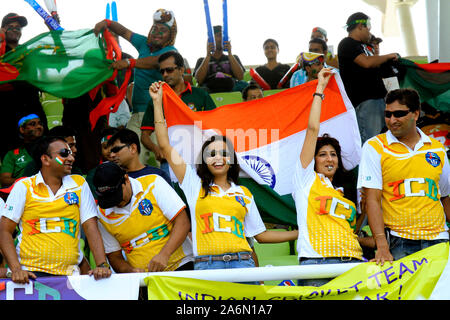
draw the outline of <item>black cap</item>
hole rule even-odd
[[[101,164],[97,167],[93,178],[93,182],[98,201],[99,206],[103,209],[111,208],[119,204],[123,199],[122,185],[124,182],[126,172],[115,163],[113,162],[106,162]]]
[[[15,21],[20,22],[18,23],[22,26],[20,27],[25,27],[28,23],[26,18],[24,16],[20,16],[16,13],[10,13],[3,17],[1,26],[2,28],[6,26],[8,24]]]

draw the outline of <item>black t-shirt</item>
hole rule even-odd
[[[339,44],[338,49],[339,71],[345,87],[346,92],[354,107],[358,106],[362,102],[371,99],[377,99],[384,98],[387,92],[381,77],[381,70],[379,67],[375,68],[364,68],[355,63],[354,59],[361,54],[365,54],[367,56],[372,56],[374,55],[371,47],[361,42],[346,36]]]
[[[271,70],[265,66],[260,66],[255,69],[256,72],[268,83],[272,90],[273,89],[277,89],[277,86],[279,82],[283,77],[289,70],[290,66],[286,64],[278,64],[275,68]],[[289,88],[290,84],[289,81],[286,81],[284,86],[282,87],[285,88]]]

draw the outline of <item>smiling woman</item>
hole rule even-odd
[[[238,185],[239,167],[232,143],[224,136],[211,136],[202,146],[196,170],[185,162],[178,152],[170,144],[162,108],[162,96],[163,84],[154,82],[150,88],[149,92],[152,98],[154,107],[155,130],[160,148],[172,169],[186,197],[191,214],[193,249],[195,260],[194,269],[250,268],[255,266],[252,256],[252,250],[246,238],[255,237],[258,242],[282,242],[296,239],[298,234],[297,230],[283,232],[267,231],[259,213],[252,195],[246,187]]]

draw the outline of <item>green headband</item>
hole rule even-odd
[[[352,25],[361,23],[363,24],[370,25],[370,19],[360,19],[352,21],[351,22],[347,24],[347,27]]]

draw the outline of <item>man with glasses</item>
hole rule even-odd
[[[164,171],[158,168],[145,164],[140,161],[139,156],[141,150],[138,135],[133,131],[125,128],[120,130],[109,138],[107,145],[110,149],[110,159],[126,171],[129,176],[133,178],[137,178],[144,175],[155,174],[161,176],[168,184],[172,184],[169,175]]]
[[[35,279],[40,276],[63,275],[70,275],[78,273],[79,267],[85,262],[79,243],[82,226],[97,266],[94,270],[89,270],[89,274],[94,275],[96,280],[109,277],[112,273],[107,262],[102,240],[97,223],[97,208],[87,183],[82,176],[71,174],[74,159],[67,143],[62,137],[44,137],[37,142],[33,155],[35,162],[39,164],[40,172],[34,176],[17,181],[9,195],[0,222],[0,247],[10,269],[7,275],[16,283],[28,283],[30,278]],[[17,246],[14,246],[13,233],[18,225],[20,230]]]
[[[18,148],[8,151],[3,160],[0,171],[0,181],[3,188],[11,185],[19,178],[23,176],[26,168],[29,164],[33,162],[31,155],[34,144],[36,140],[43,136],[44,129],[42,123],[38,115],[34,114],[30,114],[21,118],[18,123],[19,134],[22,139],[22,145]]]
[[[377,249],[374,261],[383,264],[387,261],[393,261],[435,244],[448,241],[449,235],[446,220],[450,221],[450,184],[449,180],[450,170],[445,148],[440,142],[424,134],[416,125],[420,112],[420,97],[414,89],[398,89],[389,92],[385,99],[386,104],[384,116],[388,131],[369,139],[363,146],[361,163],[359,168],[358,189],[363,188],[365,196],[365,208]]]
[[[174,46],[177,33],[177,27],[176,20],[172,11],[160,9],[153,14],[153,24],[147,37],[133,32],[117,22],[108,20],[103,20],[95,25],[94,30],[96,34],[107,28],[119,36],[127,40],[135,47],[138,52],[138,59],[125,59],[114,62],[111,66],[119,70],[129,68],[135,68],[134,73],[134,82],[132,94],[132,115],[126,127],[141,135],[140,127],[144,113],[150,100],[148,89],[153,82],[163,80],[158,68],[158,60],[159,56],[168,51],[177,51]],[[142,150],[140,158],[143,163],[147,163],[150,156],[148,150]],[[142,149],[145,147],[141,145]]]
[[[20,146],[21,142],[18,135],[14,134],[17,130],[17,122],[24,116],[32,113],[38,115],[41,121],[45,134],[48,128],[46,115],[40,102],[39,91],[37,88],[24,81],[15,81],[13,82],[0,85],[0,98],[2,109],[2,126],[0,126],[0,136],[3,137],[0,141],[0,158],[3,158],[7,152]],[[22,28],[26,27],[28,23],[26,17],[18,15],[17,13],[9,13],[3,17],[0,30],[0,40],[4,34],[5,54],[18,47],[22,34]],[[0,49],[2,43],[0,41]],[[0,52],[0,56],[4,53]]]
[[[190,109],[194,111],[203,111],[212,110],[216,108],[214,101],[204,89],[192,86],[189,82],[184,81],[183,75],[185,70],[183,57],[178,53],[173,51],[162,54],[159,58],[159,69],[164,80]],[[154,112],[153,101],[150,100],[141,125],[141,141],[145,147],[154,152],[156,158],[161,164],[161,168],[167,172],[169,172],[169,167],[160,150],[156,142],[152,140],[151,134],[154,130]]]
[[[350,100],[355,108],[362,142],[363,143],[368,139],[380,133],[384,125],[383,113],[384,109],[384,98],[387,92],[382,79],[381,66],[386,63],[398,59],[398,54],[394,53],[376,56],[369,47],[371,38],[370,27],[370,18],[365,14],[360,11],[351,15],[346,22],[347,27],[348,37],[344,38],[338,45],[338,52],[339,68],[346,92]]]

